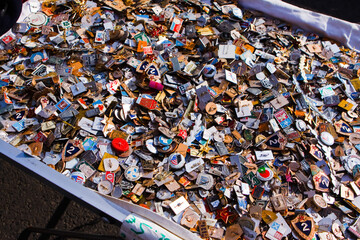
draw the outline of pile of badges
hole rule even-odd
[[[1,95],[0,100],[0,138],[37,158],[50,167],[87,187],[116,198],[124,199],[154,211],[207,239],[304,239],[360,239],[360,119],[358,115],[360,62],[358,54],[334,42],[277,20],[240,8],[231,1],[223,0],[210,1],[112,0],[95,1],[77,0],[31,0],[23,6],[28,15],[14,26],[13,30],[1,37],[0,52]]]

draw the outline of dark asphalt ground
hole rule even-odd
[[[5,161],[0,159],[0,240],[15,240],[24,229],[31,226],[38,227],[45,227],[50,218],[61,201],[63,196],[48,186],[40,182],[31,176],[19,170]],[[107,223],[101,219],[101,217],[80,205],[74,202],[71,202],[66,212],[60,220],[56,228],[66,230],[74,230],[82,232],[98,234],[115,235],[119,232],[118,227]],[[360,23],[360,4],[355,0],[347,0],[343,1],[333,0],[284,0],[287,2],[315,11],[321,12],[330,15],[352,22]],[[37,239],[39,235],[33,234],[29,239]]]
[[[62,194],[59,193],[47,185],[43,184],[33,177],[10,164],[7,161],[0,159],[0,240],[12,240],[17,239],[20,233],[25,229],[29,227],[45,227],[63,198]],[[79,232],[107,235],[117,235],[119,232],[119,228],[103,221],[101,217],[75,202],[71,201],[65,213],[61,218],[56,228],[60,230],[73,230]],[[36,239],[41,235],[32,234],[29,239]]]

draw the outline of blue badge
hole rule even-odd
[[[173,140],[170,138],[168,138],[163,135],[162,134],[159,138],[159,141],[161,145],[169,146],[172,142]]]
[[[60,112],[63,112],[70,107],[71,103],[71,102],[64,98],[60,100],[55,106]]]

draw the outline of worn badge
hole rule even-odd
[[[82,144],[80,140],[69,140],[65,145],[63,150],[62,153],[62,160],[65,161],[69,161],[74,158],[76,157],[84,151]]]

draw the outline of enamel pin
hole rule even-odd
[[[299,235],[302,238],[306,240],[310,240],[314,237],[315,231],[315,226],[314,221],[311,217],[304,215],[298,215],[295,219],[291,221],[291,223],[295,230]]]
[[[65,146],[62,152],[62,160],[66,161],[70,161],[72,159],[76,157],[84,151],[82,144],[80,140],[69,140],[65,145]]]

